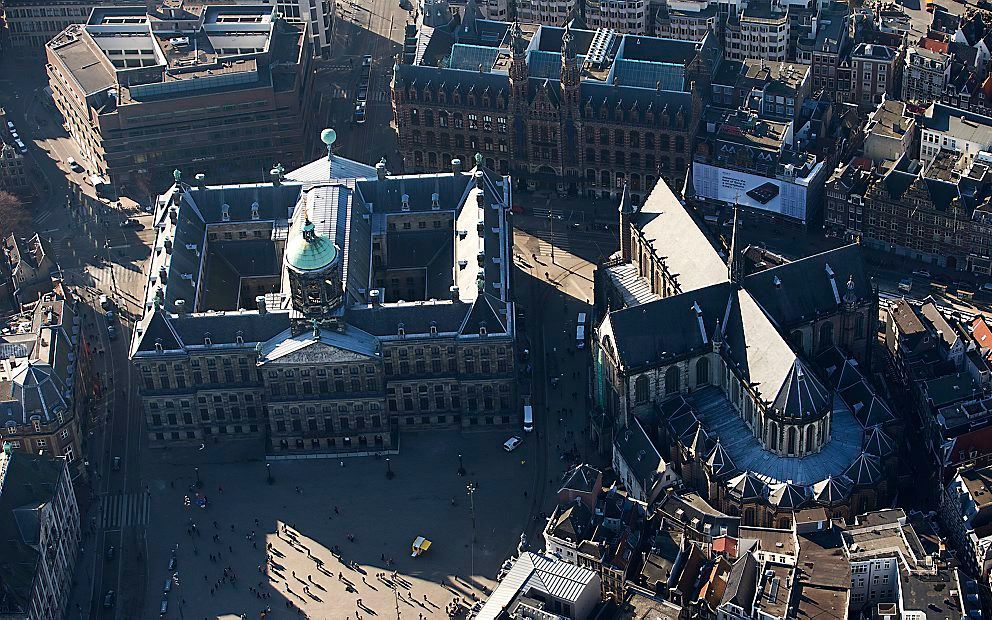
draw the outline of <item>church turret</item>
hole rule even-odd
[[[732,235],[729,249],[728,264],[728,276],[730,281],[738,286],[743,276],[743,259],[740,255],[740,240],[738,237],[739,215],[739,206],[735,203],[733,210],[733,222]]]
[[[580,77],[574,40],[570,27],[566,25],[562,41],[561,56],[561,69],[560,78],[563,95],[563,114],[567,116],[578,115],[579,90],[580,86]]]
[[[621,258],[624,263],[630,263],[632,252],[631,243],[631,231],[632,217],[635,212],[634,206],[631,199],[626,181],[624,184],[619,207],[620,220],[619,227],[619,237]]]
[[[524,38],[519,22],[514,22],[510,32],[512,51],[512,55],[509,73],[512,97],[519,103],[525,103],[527,98],[527,83],[529,75],[526,59],[527,42]]]

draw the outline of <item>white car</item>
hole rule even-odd
[[[13,131],[15,128],[15,126],[13,122],[11,121],[7,121],[7,123],[6,123],[9,130]]]
[[[503,444],[504,449],[508,452],[512,452],[514,450],[522,443],[522,439],[518,436],[514,436],[509,439]]]
[[[17,146],[18,150],[21,154],[26,154],[28,150],[25,144],[19,139],[18,138],[15,142]]]

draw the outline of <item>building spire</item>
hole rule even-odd
[[[729,252],[728,265],[728,274],[730,281],[734,284],[739,285],[742,276],[743,264],[742,258],[739,256],[740,246],[740,241],[738,237],[739,213],[739,205],[735,196],[735,201],[733,209],[733,223],[732,234]]]
[[[575,47],[573,43],[573,36],[571,32],[571,25],[566,23],[563,35],[561,52],[564,63],[573,63],[576,59],[576,54]]]

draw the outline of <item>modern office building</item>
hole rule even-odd
[[[280,17],[277,8],[254,5],[183,6],[179,3],[150,11],[144,7],[96,8],[85,25],[71,25],[47,45],[49,80],[56,106],[65,118],[68,129],[83,156],[80,162],[88,173],[114,185],[140,184],[167,176],[177,166],[194,162],[197,169],[217,179],[248,172],[258,180],[278,161],[291,168],[304,162],[305,132],[312,120],[312,53],[306,25],[295,25]]]

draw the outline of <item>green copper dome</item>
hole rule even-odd
[[[294,268],[301,271],[316,271],[327,267],[337,259],[338,251],[334,243],[326,237],[316,234],[314,224],[307,218],[301,231],[290,238],[287,244],[285,254],[287,263]]]

